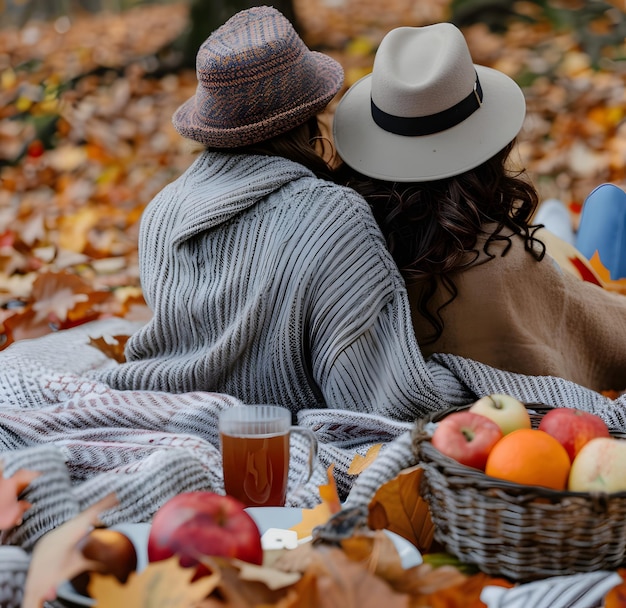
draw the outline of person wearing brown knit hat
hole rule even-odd
[[[215,31],[201,46],[197,54],[196,69],[198,82],[196,94],[181,106],[173,116],[174,127],[183,136],[212,148],[239,148],[273,138],[301,125],[324,109],[343,85],[343,69],[337,62],[327,55],[309,50],[286,18],[273,8],[259,7],[237,13],[223,26]]]
[[[226,393],[249,403],[280,403],[296,412],[306,408],[330,407],[382,414],[410,421],[430,407],[443,406],[410,329],[410,313],[404,285],[366,202],[355,192],[332,181],[332,170],[324,159],[318,116],[343,85],[343,69],[333,58],[309,49],[283,14],[270,7],[255,7],[238,13],[210,35],[197,52],[197,92],[173,114],[176,131],[206,148],[184,174],[152,199],[142,217],[139,246],[142,287],[154,317],[126,342],[126,362],[98,375],[115,388],[175,391],[205,390]]]

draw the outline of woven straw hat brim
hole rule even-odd
[[[336,109],[333,125],[334,140],[338,154],[346,164],[364,175],[386,181],[411,182],[422,182],[452,177],[479,166],[503,148],[517,136],[524,122],[526,105],[522,91],[514,81],[502,72],[483,66],[475,65],[484,94],[483,105],[461,123],[444,131],[425,136],[402,136],[385,131],[374,122],[371,112],[371,74],[360,79],[344,94]]]
[[[310,50],[310,59],[315,60],[317,72],[315,86],[310,92],[310,99],[295,106],[290,106],[290,99],[285,99],[285,110],[252,123],[233,128],[217,128],[208,126],[202,119],[196,110],[196,96],[191,97],[176,110],[172,119],[175,129],[184,137],[214,148],[234,148],[258,143],[286,132],[304,123],[310,118],[323,111],[342,86],[344,76],[342,66],[329,56]]]

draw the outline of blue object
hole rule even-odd
[[[626,278],[626,193],[621,188],[609,183],[604,183],[593,190],[587,197],[584,202],[575,244],[577,249],[589,260],[597,250],[602,264],[610,273],[610,279],[615,280]]]

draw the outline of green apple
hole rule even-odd
[[[471,405],[469,411],[473,413],[482,415],[490,419],[499,425],[504,435],[518,429],[527,428],[531,428],[531,423],[529,414],[524,404],[514,397],[504,394],[490,394],[481,398]]]
[[[614,438],[598,437],[591,440],[582,447],[574,459],[569,476],[568,489],[572,491],[609,493],[626,491],[626,440]]]

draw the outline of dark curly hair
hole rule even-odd
[[[481,165],[458,176],[429,182],[390,182],[366,177],[344,166],[339,170],[344,184],[356,190],[367,200],[386,239],[387,245],[407,284],[420,282],[423,286],[421,300],[416,304],[419,311],[433,326],[433,334],[425,343],[435,342],[443,333],[443,322],[440,315],[441,309],[454,300],[458,294],[453,274],[496,257],[489,249],[495,241],[509,241],[501,255],[506,255],[511,246],[511,233],[523,235],[526,250],[539,260],[545,255],[545,245],[534,236],[536,228],[530,222],[538,203],[538,194],[530,182],[522,177],[523,171],[514,172],[507,169],[506,162],[514,146],[514,141]],[[429,303],[441,283],[449,296],[441,307],[432,311]],[[479,262],[480,252],[477,247],[478,237],[486,237],[481,251],[488,257]],[[496,225],[489,233],[484,230],[485,225]]]

